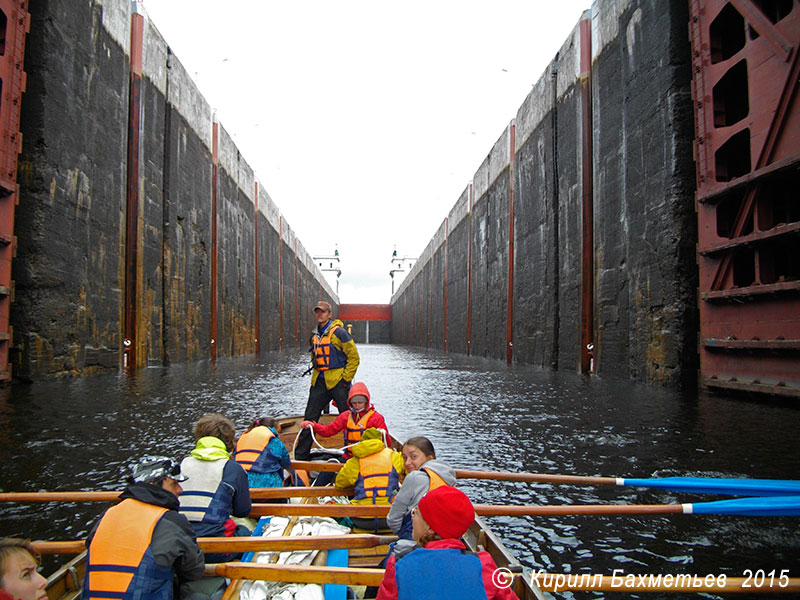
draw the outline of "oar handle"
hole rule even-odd
[[[617,479],[613,477],[600,477],[546,474],[480,471],[470,470],[456,469],[455,472],[457,478],[487,479],[501,481],[516,481],[525,482],[548,483],[570,484],[577,485],[593,485],[597,484],[606,485],[616,485]]]
[[[338,471],[343,467],[343,463],[335,462],[296,461],[291,461],[291,468],[295,470],[299,470],[323,472],[334,472]]]
[[[365,534],[350,534],[346,535],[318,536],[285,536],[264,538],[260,537],[203,537],[197,538],[199,547],[206,553],[218,553],[260,551],[283,551],[337,549],[363,549],[386,545],[398,540],[397,536]],[[84,540],[71,540],[67,541],[32,542],[34,550],[41,555],[62,554],[79,554],[86,549]]]
[[[616,577],[607,576],[546,573],[538,572],[530,576],[542,591],[551,592],[582,591],[596,591],[631,593],[655,592],[676,593],[682,592],[719,594],[730,593],[745,593],[749,594],[768,593],[776,593],[780,594],[800,592],[800,578],[787,578],[783,580],[770,582],[768,577],[765,584],[758,586],[752,578],[736,577],[726,577],[724,584],[718,577],[712,576],[710,580],[704,576],[685,574],[667,576],[663,575],[627,578],[622,576]],[[710,586],[706,581],[714,581]]]
[[[235,562],[206,565],[205,575],[223,576],[232,579],[241,579],[275,581],[298,583],[308,583],[379,586],[383,578],[384,570],[371,568],[273,564],[259,564]]]
[[[68,502],[97,501],[117,501],[122,491],[67,491],[63,492],[8,492],[0,493],[0,502]]]
[[[684,506],[680,504],[662,504],[660,505],[530,505],[525,506],[503,505],[474,505],[475,511],[479,516],[540,516],[589,514],[594,515],[639,514],[683,514]]]

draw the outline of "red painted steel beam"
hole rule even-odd
[[[448,274],[448,249],[449,227],[449,217],[445,217],[445,241],[444,264],[443,302],[443,351],[447,353],[447,296]]]
[[[592,371],[592,359],[594,351],[593,320],[594,292],[594,252],[593,229],[593,149],[591,79],[591,21],[585,18],[579,23],[580,46],[581,114],[582,170],[582,258],[581,287],[581,332],[580,367],[581,373],[588,374]]]
[[[133,369],[137,368],[138,356],[137,324],[138,300],[137,296],[138,282],[138,246],[140,150],[141,144],[140,138],[142,109],[141,97],[142,91],[142,66],[144,19],[143,11],[139,2],[134,2],[131,20],[131,35],[129,97],[127,159],[125,226],[125,259],[123,347],[123,367]]]
[[[299,298],[298,275],[298,264],[297,243],[297,239],[295,236],[294,243],[294,288],[295,324],[295,347],[299,347]]]
[[[390,304],[340,304],[337,317],[343,321],[391,321],[392,313]]]
[[[283,284],[283,233],[283,218],[281,215],[280,219],[279,242],[279,347],[282,351],[284,346],[283,331],[284,327]]]
[[[800,48],[796,45],[792,50],[791,62],[779,101],[769,126],[765,142],[759,155],[755,168],[759,169],[765,167],[771,160],[775,146],[783,130],[784,125],[789,114],[789,109],[792,105],[800,77]],[[753,212],[755,200],[758,191],[758,186],[754,185],[748,191],[735,220],[732,238],[737,238],[741,236],[745,226]],[[728,252],[723,258],[712,281],[711,290],[720,290],[728,278],[733,258],[733,252]]]
[[[259,188],[257,180],[254,185],[254,282],[254,351],[257,356],[260,352],[260,308],[259,285],[259,227]]]
[[[5,37],[5,52],[0,58],[0,80],[3,84],[3,94],[0,100],[0,131],[3,137],[0,146],[0,380],[7,381],[11,379],[11,367],[8,362],[9,350],[12,344],[13,328],[10,323],[10,305],[13,300],[14,284],[12,278],[12,261],[16,256],[16,238],[14,234],[15,208],[19,200],[19,187],[17,183],[18,156],[21,150],[20,118],[21,98],[26,86],[26,75],[23,70],[25,37],[30,27],[30,19],[26,1],[1,0],[0,7],[7,18]]]
[[[470,356],[471,334],[472,292],[472,243],[473,229],[472,225],[473,221],[473,183],[469,183],[469,190],[468,194],[469,200],[469,225],[468,242],[467,265],[467,304],[466,327],[466,354]]]
[[[785,62],[789,60],[790,55],[792,48],[792,44],[784,38],[766,17],[762,11],[750,0],[729,0],[731,5],[742,15],[747,22],[770,46],[775,53]]]
[[[769,18],[756,3],[746,0],[690,0],[690,9],[696,136],[699,288],[701,381],[708,387],[800,397],[800,371],[797,358],[800,344],[800,285],[792,261],[800,249],[800,224],[791,206],[791,192],[800,182],[800,120],[797,108],[800,71],[800,4],[796,1],[787,6],[774,5]]]
[[[507,364],[511,364],[513,357],[513,310],[514,288],[514,198],[515,144],[515,125],[513,122],[509,127],[509,151],[510,155],[509,162],[509,229],[508,252],[508,273],[507,278],[508,282],[507,297],[507,333],[506,356]]]
[[[218,260],[217,253],[218,233],[217,228],[218,214],[218,161],[219,125],[214,114],[212,152],[211,227],[211,258],[210,323],[210,358],[216,361],[217,355],[218,318],[217,313],[217,288],[218,284],[217,277]]]

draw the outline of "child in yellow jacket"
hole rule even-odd
[[[390,504],[398,490],[401,479],[405,474],[403,457],[399,452],[387,448],[379,431],[374,428],[367,428],[359,443],[352,448],[353,457],[349,459],[338,473],[335,480],[335,486],[341,489],[354,488],[354,497],[351,501],[352,504]],[[376,530],[388,528],[384,519],[362,518],[352,518],[356,527]]]

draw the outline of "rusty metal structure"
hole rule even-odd
[[[12,260],[16,255],[16,238],[14,234],[15,208],[19,200],[19,187],[17,183],[17,163],[21,147],[20,120],[21,98],[26,86],[26,75],[23,69],[25,37],[30,27],[30,18],[27,8],[27,0],[0,0],[0,109],[0,194],[0,381],[11,380],[11,368],[8,361],[13,332],[10,323],[10,307],[14,294],[14,284],[11,270]]]
[[[701,381],[705,387],[762,392],[800,398],[800,191],[800,103],[797,90],[800,77],[800,0],[690,0],[690,34],[693,56],[693,97],[695,105],[697,188],[700,337],[699,342]]]

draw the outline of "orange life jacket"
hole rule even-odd
[[[439,487],[448,485],[434,470],[428,469],[423,466],[420,470],[424,470],[429,477],[429,487],[428,492]]]
[[[155,526],[168,509],[129,498],[106,511],[89,546],[87,574],[85,578],[83,598],[123,598],[130,595],[133,589],[139,589],[142,598],[172,597],[172,568],[158,566],[150,554],[151,560],[147,561],[145,555],[151,542]]]
[[[392,500],[399,487],[399,477],[392,462],[392,450],[387,447],[380,451],[368,456],[359,458],[359,475],[355,485],[354,495],[355,500],[370,498],[373,504],[387,504]]]
[[[332,322],[321,336],[316,328],[312,335],[312,351],[314,368],[319,371],[325,371],[332,369],[344,368],[347,363],[347,357],[345,353],[332,345],[331,337],[337,327]]]
[[[242,434],[237,442],[234,459],[238,463],[243,467],[245,471],[250,471],[253,465],[267,446],[270,440],[275,437],[272,431],[267,426],[257,426],[251,430]]]
[[[345,446],[346,446],[360,442],[364,432],[367,428],[367,423],[369,419],[375,412],[372,408],[362,415],[357,422],[354,419],[354,414],[351,410],[349,413],[345,430]]]

